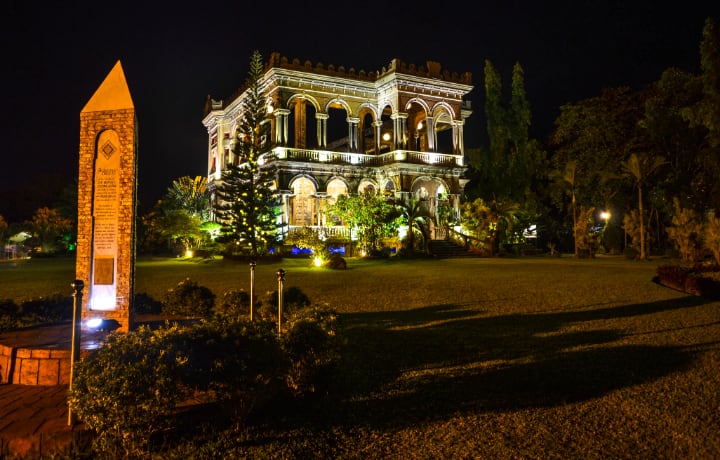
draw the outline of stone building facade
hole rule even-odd
[[[466,183],[463,136],[464,122],[472,113],[469,101],[464,99],[473,88],[470,73],[457,74],[442,69],[440,63],[429,61],[423,66],[409,65],[394,58],[387,67],[372,72],[288,59],[274,52],[266,63],[260,86],[267,103],[266,131],[269,148],[263,160],[272,163],[276,171],[276,188],[282,199],[281,225],[284,233],[303,226],[322,227],[325,231],[338,230],[322,211],[342,194],[355,194],[370,190],[402,200],[411,196],[426,198],[431,212],[438,214],[441,206],[452,215],[459,216],[460,200]],[[226,102],[209,99],[203,123],[208,133],[208,182],[211,194],[226,167],[239,161],[233,153],[236,133],[241,119],[242,101],[246,94],[242,88]]]

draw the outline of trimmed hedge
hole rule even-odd
[[[699,263],[687,266],[668,264],[658,266],[656,281],[664,286],[694,295],[712,299],[720,299],[720,265],[712,264]]]

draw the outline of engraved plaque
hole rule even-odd
[[[96,285],[112,285],[114,282],[114,258],[96,258],[94,262],[94,278],[93,283]]]

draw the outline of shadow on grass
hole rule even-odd
[[[536,407],[550,407],[597,398],[618,389],[644,383],[686,368],[694,359],[694,353],[678,347],[612,345],[626,335],[620,330],[589,330],[574,332],[566,330],[575,323],[638,316],[699,305],[708,302],[696,296],[673,300],[586,311],[483,317],[481,312],[454,305],[445,305],[400,312],[343,315],[343,333],[347,340],[341,364],[336,371],[333,386],[327,396],[293,408],[292,415],[282,418],[286,428],[313,425],[317,430],[337,425],[345,427],[402,428],[423,421],[448,419],[460,413],[505,411]],[[287,416],[288,406],[281,410]],[[266,421],[272,424],[272,414]]]

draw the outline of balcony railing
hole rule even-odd
[[[335,239],[343,241],[351,241],[353,238],[351,228],[344,226],[304,226],[290,225],[287,226],[288,236],[297,231],[307,228],[314,230],[322,239]]]
[[[463,166],[463,155],[458,155],[428,152],[420,152],[408,150],[397,150],[377,155],[358,153],[349,153],[324,150],[304,149],[281,147],[276,147],[264,156],[268,161],[281,160],[316,163],[368,166],[382,166],[397,163],[405,163],[449,167]]]

